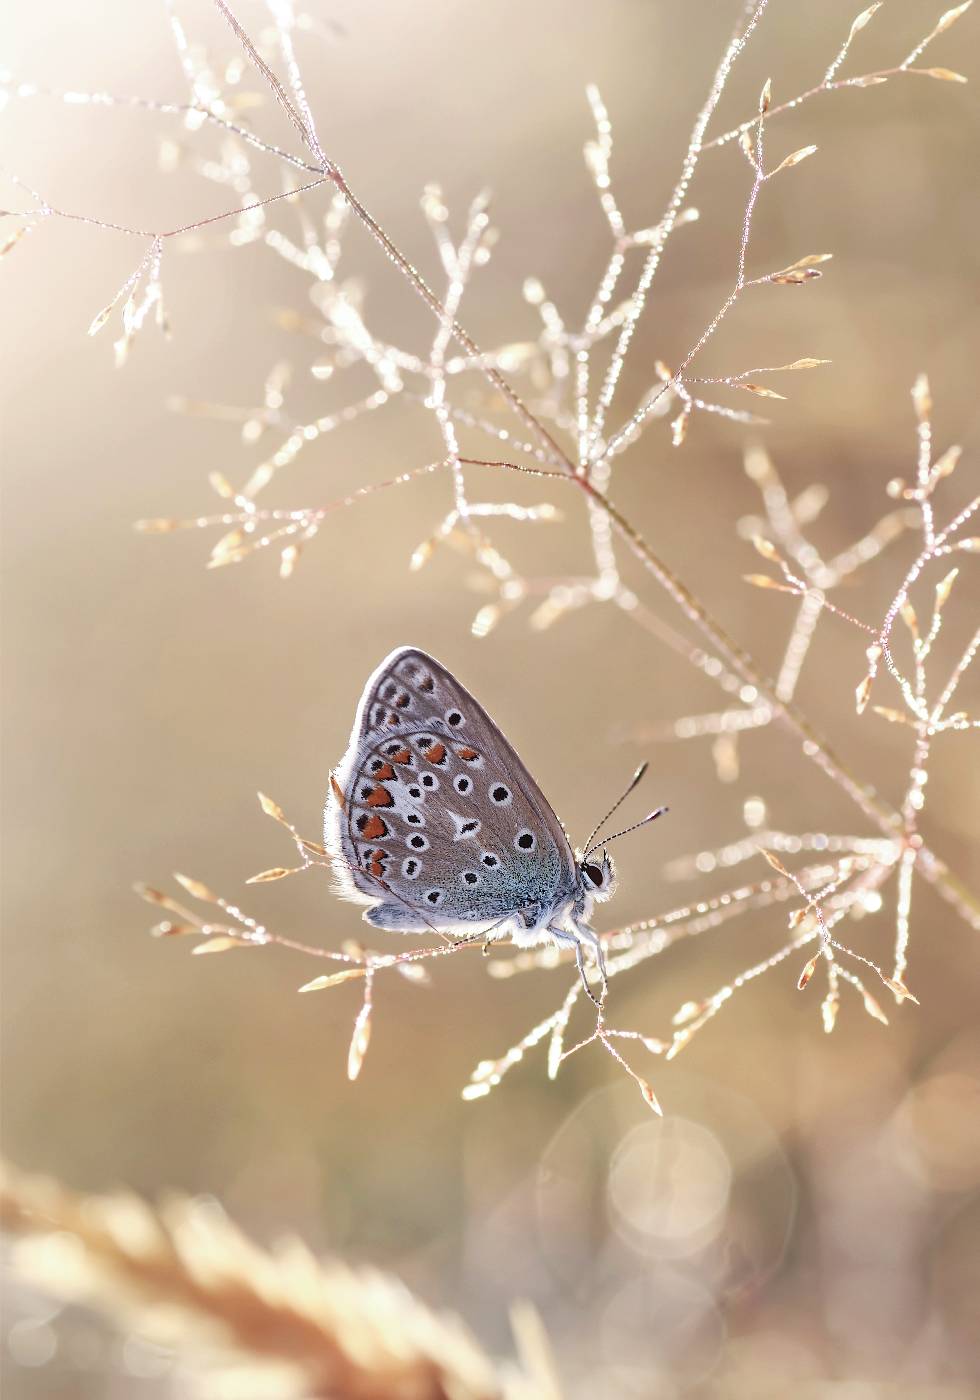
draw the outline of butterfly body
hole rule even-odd
[[[590,945],[601,969],[601,950],[588,922],[594,900],[611,894],[614,873],[609,859],[577,861],[563,827],[518,755],[478,702],[446,668],[422,651],[405,647],[392,652],[369,678],[358,706],[348,751],[332,775],[325,811],[325,841],[333,860],[340,894],[369,906],[363,916],[373,926],[396,931],[510,939],[520,947],[553,940],[574,944],[581,969],[583,943]]]

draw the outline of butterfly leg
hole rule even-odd
[[[574,927],[579,940],[583,940],[589,944],[601,977],[602,985],[602,999],[604,1000],[608,992],[608,978],[603,948],[597,934],[585,923],[577,918],[573,918]]]
[[[560,943],[569,943],[574,947],[577,967],[579,972],[584,990],[597,1009],[602,1010],[602,1004],[607,988],[605,970],[600,951],[599,965],[602,973],[603,987],[602,998],[597,998],[591,989],[589,985],[585,963],[583,944],[580,938],[565,930],[549,925],[548,932]]]
[[[476,942],[480,940],[481,935],[471,935],[454,940],[451,945],[452,952]],[[489,935],[483,939],[482,955],[488,958],[493,940]]]
[[[481,936],[480,934],[468,934],[459,938],[452,940],[451,945],[451,950],[455,951],[478,941]]]
[[[456,940],[453,944],[454,949],[476,942],[483,938],[483,955],[488,956],[494,933],[507,921],[506,917],[498,920],[482,931],[473,933]]]

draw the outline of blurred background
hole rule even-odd
[[[833,1037],[820,1030],[819,991],[795,992],[801,955],[742,991],[676,1062],[643,1065],[666,1111],[660,1122],[599,1050],[574,1058],[553,1084],[533,1054],[488,1098],[465,1104],[459,1094],[476,1061],[501,1054],[565,995],[565,970],[495,982],[473,958],[444,959],[430,988],[381,979],[370,1055],[356,1085],[343,1074],[357,989],[295,998],[317,966],[279,949],[191,961],[186,943],[155,942],[131,884],[188,871],[285,934],[335,947],[364,927],[318,875],[243,891],[244,878],[293,854],[254,801],[262,788],[314,839],[330,767],[343,752],[363,681],[388,649],[408,641],[434,652],[485,702],[579,841],[642,756],[652,761],[643,802],[670,804],[670,819],[618,846],[620,889],[598,925],[612,927],[726,888],[731,873],[670,882],[668,863],[743,835],[743,803],[761,795],[776,827],[873,834],[847,800],[774,729],[742,737],[738,779],[720,783],[708,742],[635,741],[686,715],[722,708],[715,688],[618,611],[590,606],[539,634],[518,611],[483,641],[472,637],[471,565],[449,550],[412,575],[407,559],[452,503],[442,476],[333,517],[284,583],[271,553],[207,574],[204,534],[149,539],[132,531],[135,518],[212,512],[209,470],[240,483],[282,434],[243,444],[239,423],[170,412],[174,398],[255,407],[271,366],[289,361],[296,415],[326,414],[348,402],[356,379],[313,380],[317,348],[280,314],[315,316],[307,276],[259,244],[229,249],[226,229],[167,248],[163,277],[174,339],[147,328],[116,371],[109,337],[84,334],[143,252],[138,239],[52,219],[11,252],[5,271],[5,623],[4,1154],[81,1188],[211,1193],[259,1240],[295,1231],[314,1248],[393,1270],[429,1302],[459,1310],[491,1350],[508,1350],[508,1302],[526,1297],[540,1309],[571,1398],[797,1395],[841,1400],[968,1400],[980,1382],[980,1053],[977,937],[925,888],[916,888],[908,982],[922,1004],[894,1007],[886,1029],[846,999]],[[614,124],[614,185],[630,227],[658,219],[737,8],[718,0],[467,5],[434,0],[425,5],[316,3],[300,52],[325,148],[396,242],[437,282],[441,274],[418,203],[426,182],[440,182],[458,233],[470,198],[488,186],[500,241],[463,302],[460,319],[483,346],[534,339],[539,326],[520,289],[534,275],[570,322],[582,318],[608,253],[608,233],[580,155],[593,130],[583,88],[598,83]],[[885,485],[914,467],[913,379],[930,374],[939,446],[960,440],[969,454],[938,500],[941,520],[967,501],[976,439],[977,101],[973,88],[912,78],[818,98],[771,126],[772,155],[816,142],[819,154],[763,191],[749,258],[758,274],[813,252],[834,252],[821,283],[746,296],[705,355],[704,374],[817,355],[832,364],[782,380],[763,436],[791,494],[825,482],[830,500],[811,534],[830,553],[858,539],[890,506]],[[659,423],[620,464],[612,494],[667,561],[768,670],[778,666],[794,603],[739,583],[761,564],[736,528],[759,500],[741,465],[747,429],[701,415],[678,452]],[[40,97],[6,106],[3,163],[62,209],[155,229],[234,208],[236,197],[160,151],[164,138],[206,159],[216,138],[145,110],[68,106]],[[4,13],[6,66],[43,86],[186,100],[163,5],[49,3]],[[674,237],[618,401],[620,417],[652,383],[654,358],[676,365],[733,284],[747,167],[732,145],[706,154],[690,196],[702,219]],[[104,1324],[8,1283],[4,1351],[10,1400],[181,1395],[167,1357],[140,1361]],[[442,455],[434,424],[420,407],[396,403],[315,442],[270,491],[270,504],[313,505]],[[785,909],[688,940],[614,985],[615,1022],[663,1036],[679,1003],[704,996],[784,941]],[[826,618],[801,680],[800,703],[863,777],[898,803],[908,769],[908,732],[854,714],[853,690],[865,670],[859,635]],[[735,73],[713,131],[750,116],[767,75],[777,102],[819,82],[854,18],[851,4],[774,5]],[[922,832],[976,889],[977,744],[969,734],[937,741]],[[363,232],[350,230],[341,267],[364,284],[366,315],[396,343],[427,353],[432,323]],[[528,574],[584,571],[588,539],[578,502],[555,494],[565,525],[502,525],[494,538]],[[854,44],[849,73],[895,64],[938,19],[940,5],[893,0]],[[911,535],[863,572],[842,601],[862,618],[880,619],[916,546]],[[968,568],[949,606],[936,675],[960,653],[971,631]],[[893,937],[892,886],[881,913],[846,927],[845,940],[884,960]],[[223,64],[236,50],[207,4],[182,6],[187,30]],[[979,32],[972,14],[929,50],[928,62],[962,68]],[[245,114],[269,138],[289,145],[291,129],[266,102]],[[478,482],[475,490],[538,503],[546,483]],[[626,567],[645,604],[675,626],[668,600]],[[276,192],[279,170],[256,159],[261,193]],[[975,673],[958,703],[976,712]]]

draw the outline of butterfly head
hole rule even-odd
[[[596,842],[596,836],[609,819],[644,776],[648,765],[644,762],[636,771],[626,789],[592,831],[584,850],[578,857],[577,864],[580,888],[579,898],[583,909],[590,909],[592,900],[605,901],[613,894],[616,883],[615,868],[605,849],[607,844],[657,818],[668,809],[660,807],[632,825]]]
[[[601,902],[609,898],[614,891],[616,882],[615,868],[608,854],[604,850],[600,855],[596,852],[590,853],[581,860],[578,867],[581,887],[584,894]]]

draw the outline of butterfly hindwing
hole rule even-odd
[[[408,931],[455,928],[504,921],[526,910],[545,910],[561,902],[575,888],[576,872],[572,851],[559,821],[517,754],[481,706],[445,668],[421,651],[406,647],[393,652],[370,678],[359,703],[349,749],[332,777],[325,818],[327,845],[334,857],[342,894],[375,906],[364,916],[377,926]]]

